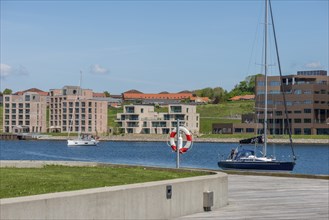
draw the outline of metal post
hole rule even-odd
[[[180,164],[179,162],[180,162],[179,147],[180,147],[179,144],[179,137],[180,133],[179,128],[179,119],[177,119],[177,130],[176,128],[177,134],[176,132],[177,136],[176,153],[176,168],[179,168]]]

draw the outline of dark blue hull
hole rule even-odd
[[[260,170],[279,171],[292,171],[294,167],[295,163],[295,162],[274,161],[267,162],[259,161],[227,161],[223,160],[218,162],[218,166],[223,169],[236,169],[255,170]]]

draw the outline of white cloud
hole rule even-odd
[[[320,62],[318,61],[316,62],[312,62],[305,64],[305,67],[311,69],[322,68],[322,66]]]
[[[91,65],[90,68],[90,73],[93,74],[105,74],[109,73],[109,70],[103,67],[102,67],[98,64],[93,64],[95,65]]]
[[[1,78],[5,78],[12,74],[13,72],[13,68],[10,66],[6,64],[1,63],[0,66],[0,74]]]
[[[28,73],[27,69],[23,66],[21,65],[14,67],[7,64],[1,63],[0,66],[0,72],[1,78],[5,79],[6,78],[10,76],[14,76],[15,75],[19,76],[24,75],[28,75]]]

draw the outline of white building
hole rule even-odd
[[[200,117],[198,113],[196,113],[196,106],[190,105],[183,105],[168,105],[168,113],[159,113],[154,111],[154,106],[140,105],[128,105],[123,107],[124,113],[118,113],[116,122],[118,123],[120,128],[124,129],[124,133],[147,134],[168,134],[171,130],[177,126],[177,119],[181,120],[179,124],[184,126],[194,134],[199,134]]]

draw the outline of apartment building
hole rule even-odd
[[[329,88],[327,71],[321,70],[315,70],[311,71],[298,71],[296,75],[288,75],[281,78],[278,76],[268,76],[268,129],[271,134],[287,134],[287,130],[288,122],[285,116],[284,103],[281,86],[286,95],[286,101],[289,121],[291,124],[293,134],[314,134],[329,134]],[[256,80],[256,96],[255,101],[257,113],[259,116],[261,124],[264,119],[264,112],[265,76],[259,76]]]
[[[40,91],[32,92],[35,90],[25,90],[27,91],[20,92],[10,95],[4,95],[4,100],[3,107],[4,105],[3,116],[4,121],[3,124],[3,131],[6,133],[12,133],[47,132],[47,113],[46,115],[47,108],[47,92]]]
[[[192,92],[188,91],[182,91],[178,93],[161,92],[156,94],[154,93],[143,93],[137,90],[130,90],[123,93],[122,92],[122,97],[124,101],[129,101],[135,104],[144,104],[142,105],[154,104],[167,105],[180,104],[184,101],[188,101],[192,103],[200,104],[204,104],[210,102],[210,101],[208,97],[198,97],[194,96]]]
[[[50,115],[50,132],[72,132],[93,133],[93,134],[100,133],[107,133],[107,101],[98,100],[93,97],[93,91],[89,89],[83,89],[78,86],[65,86],[61,89],[54,89],[50,90],[50,99],[49,103]]]
[[[168,134],[171,130],[177,126],[177,119],[180,119],[180,124],[188,128],[192,133],[197,134],[199,133],[200,117],[198,113],[196,113],[196,106],[190,105],[168,105],[168,113],[159,113],[154,110],[154,106],[146,105],[127,105],[123,107],[124,113],[118,113],[116,122],[120,125],[118,126],[123,129],[125,133],[131,133],[154,134]]]

